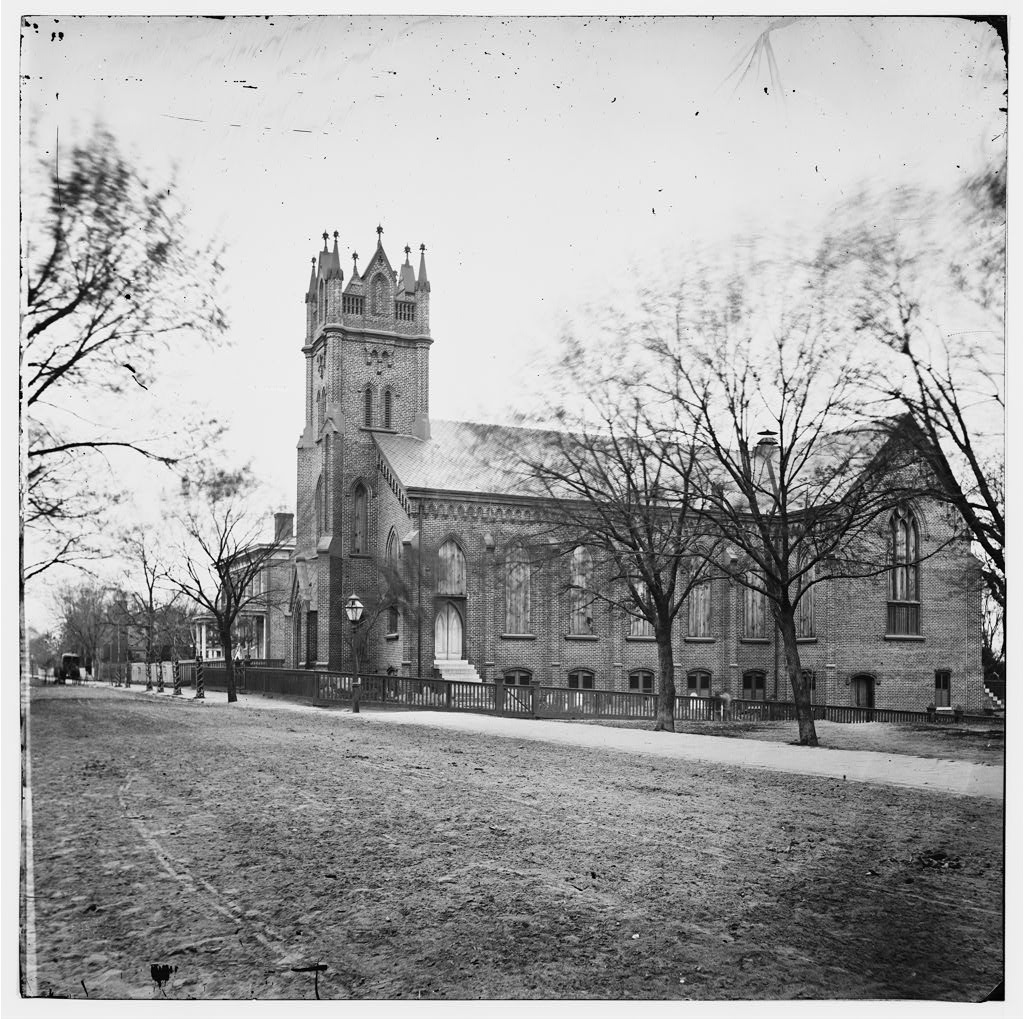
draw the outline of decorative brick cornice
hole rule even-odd
[[[383,454],[378,449],[377,462],[377,469],[395,495],[406,514],[411,517],[414,512],[412,503],[406,494]]]

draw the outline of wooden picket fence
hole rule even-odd
[[[651,693],[571,689],[560,687],[448,681],[442,679],[372,674],[360,677],[360,701],[365,704],[410,709],[471,712],[539,718],[652,720],[656,717],[657,697]],[[351,673],[290,669],[254,662],[246,666],[235,663],[239,691],[307,698],[321,703],[351,703],[355,678]],[[733,699],[727,704],[717,697],[677,696],[673,716],[680,721],[714,721],[755,722],[792,721],[797,718],[795,704],[784,701]],[[956,723],[1002,725],[1004,720],[996,716],[835,705],[814,704],[814,719],[845,723],[948,724]],[[204,662],[204,683],[213,689],[224,688],[224,662]],[[191,686],[193,662],[183,662],[183,683]]]

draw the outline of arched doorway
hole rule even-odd
[[[874,708],[875,680],[873,676],[865,674],[853,676],[851,685],[855,707]]]
[[[434,653],[435,660],[458,660],[463,658],[463,623],[461,615],[455,605],[448,600],[440,606],[435,617],[434,636]]]

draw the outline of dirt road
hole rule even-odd
[[[384,716],[279,706],[208,704],[86,687],[33,690],[32,741],[38,992],[81,997],[313,998],[313,976],[298,969],[321,964],[318,991],[323,998],[636,998],[753,999],[795,998],[980,1000],[1002,978],[1001,804],[993,798],[783,772],[686,757],[526,738],[521,734],[447,729]],[[178,967],[163,990],[149,976],[154,962]],[[560,732],[588,731],[589,727],[552,724]]]

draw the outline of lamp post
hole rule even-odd
[[[762,466],[762,471],[766,469],[769,477],[774,503],[771,511],[778,512],[780,508],[778,504],[779,498],[779,484],[775,469],[775,459],[778,454],[779,447],[773,431],[768,429],[758,433],[760,437],[755,449],[755,455],[759,460]],[[773,682],[774,694],[773,699],[778,701],[779,675],[779,640],[778,625],[775,629],[774,646],[774,673]],[[758,479],[760,484],[763,480],[763,472]]]
[[[355,671],[353,686],[353,713],[359,713],[359,663],[358,640],[359,627],[364,622],[364,606],[353,592],[345,604],[345,612],[352,626],[352,643]]]

